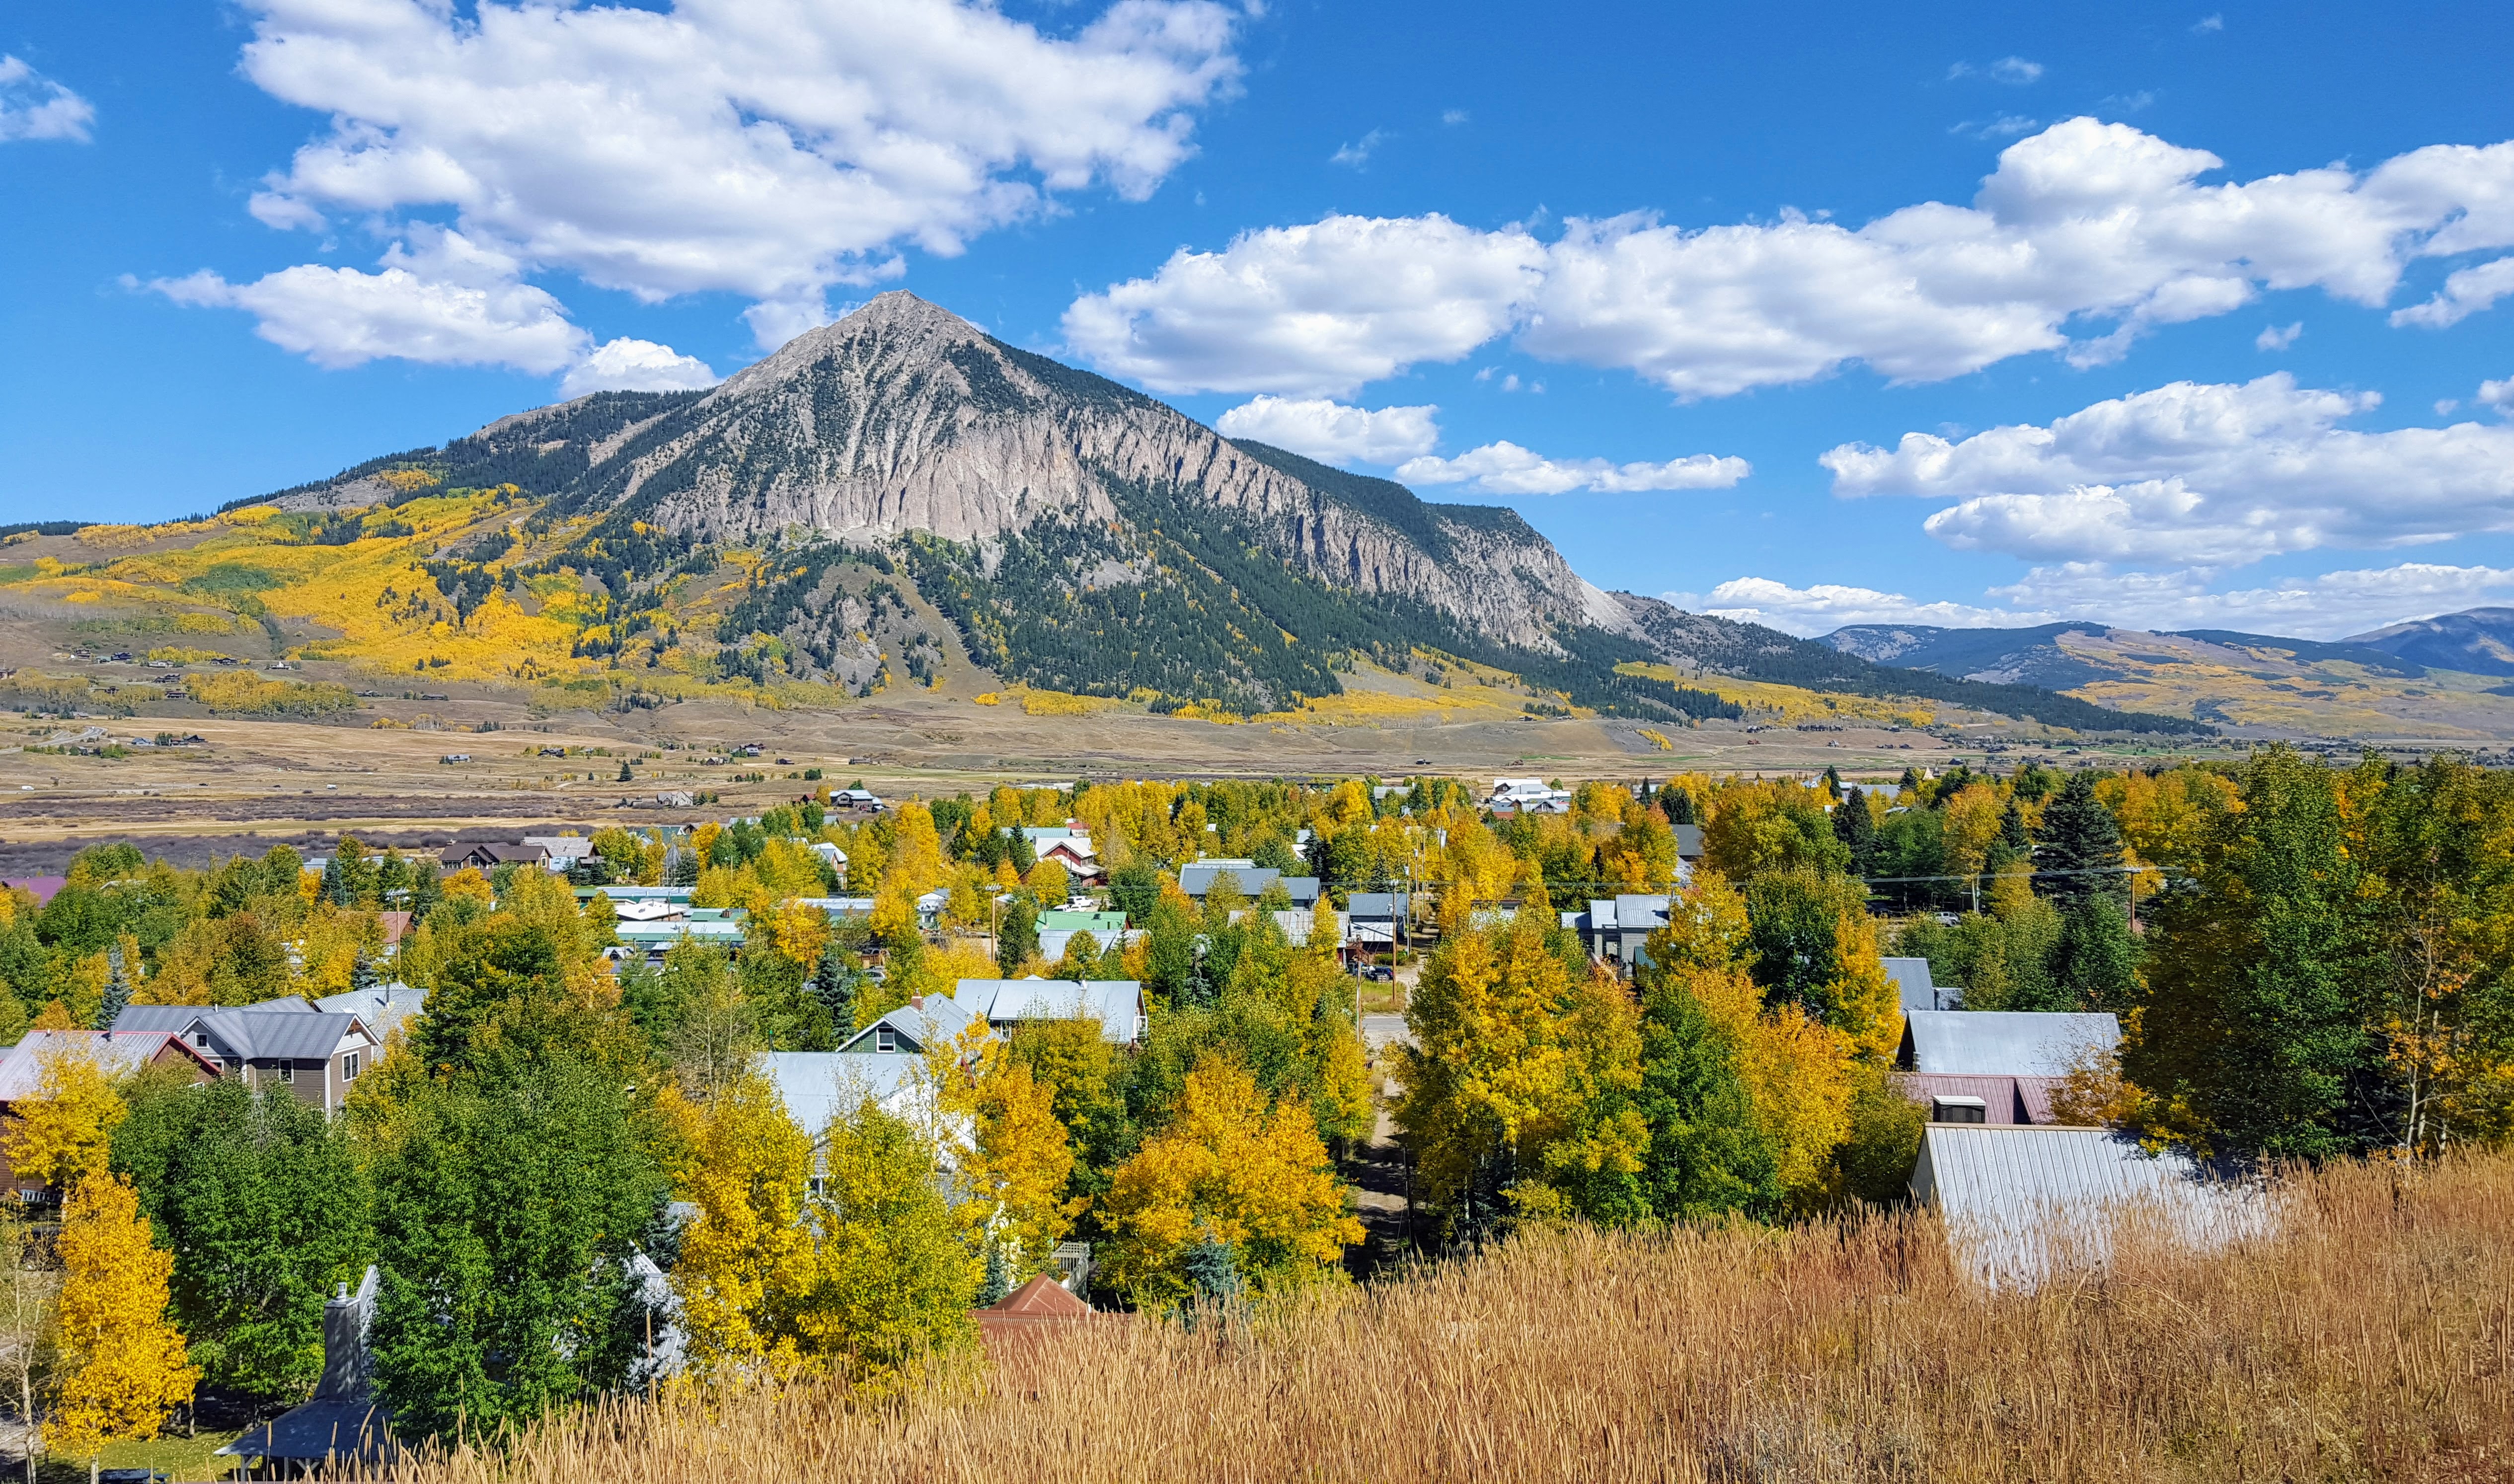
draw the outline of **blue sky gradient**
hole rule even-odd
[[[1037,202],[958,230],[962,243],[878,230],[817,288],[826,314],[886,288],[909,288],[1017,344],[1157,384],[1076,336],[1067,315],[1081,301],[1248,234],[1340,218],[1444,219],[1487,241],[1515,226],[1550,246],[1575,221],[1642,212],[1681,229],[1774,225],[1792,212],[1855,227],[1926,201],[1967,206],[2007,147],[2084,116],[2221,160],[2202,187],[2336,166],[2359,176],[2412,150],[2514,140],[2514,13],[2483,6],[2182,5],[1714,8],[1275,3],[1251,10],[1130,0],[1123,14],[1205,30],[1135,49],[1162,67],[1209,69],[1164,106],[1112,111],[1107,127],[1157,154],[1156,125],[1189,148],[1048,186],[1032,155],[982,168],[987,180],[1038,187]],[[1400,356],[1397,371],[1350,385],[1155,391],[1208,422],[1265,391],[1371,409],[1436,405],[1439,459],[1506,442],[1592,469],[1719,455],[1753,466],[1727,487],[1509,494],[1408,478],[1426,498],[1509,502],[1595,581],[1818,633],[1844,622],[2039,622],[2052,616],[2327,635],[2514,596],[2514,303],[2471,291],[2453,324],[2391,321],[2514,247],[2483,232],[2459,252],[2400,251],[2397,287],[2371,304],[2322,287],[2252,287],[2237,305],[2147,326],[2110,361],[2032,349],[1900,383],[1857,355],[1813,375],[1687,398],[1623,365],[1521,348],[1528,307],[1464,353]],[[272,226],[269,180],[335,123],[246,64],[249,43],[310,30],[302,0],[217,7],[134,0],[112,7],[0,7],[0,171],[12,224],[0,237],[0,519],[164,519],[323,475],[372,455],[440,441],[601,379],[591,346],[651,341],[657,376],[727,375],[764,353],[752,288],[597,287],[598,273],[422,191],[378,207],[290,186],[309,225]],[[2254,395],[2267,421],[2190,469],[2170,452],[2123,452],[2105,486],[2180,476],[2213,515],[2170,516],[2125,542],[2060,507],[2086,470],[2003,464],[1959,478],[1848,499],[1820,458],[1841,446],[2036,424],[2183,382],[2233,388],[2280,372],[2293,381]],[[274,344],[254,332],[279,310],[237,290],[302,264],[373,273],[396,242],[426,279],[426,243],[449,227],[508,256],[462,282],[540,306],[528,369],[369,338],[372,358]],[[1102,0],[999,8],[1059,56],[1115,46]],[[2419,233],[2514,208],[2505,159],[2472,156]],[[889,55],[832,47],[827,88],[884,87]],[[700,29],[740,21],[747,0],[638,6]],[[2360,449],[2324,434],[2459,426],[2455,438]],[[947,0],[849,0],[918,23],[964,14]],[[667,60],[647,75],[612,57],[602,81],[663,91],[685,85]],[[2358,399],[2299,424],[2278,410],[2316,390]],[[445,11],[414,0],[357,0],[404,20]],[[2099,312],[2063,325],[2082,343],[2121,323]],[[2253,451],[2274,444],[2309,471],[2269,470]],[[1926,519],[1970,500],[1993,502],[1928,532]],[[1832,285],[1785,285],[1833,316]],[[441,21],[454,36],[481,18],[467,2]],[[552,197],[536,220],[599,209]],[[2390,471],[2425,493],[2404,512]],[[1403,459],[1348,460],[1380,474]]]

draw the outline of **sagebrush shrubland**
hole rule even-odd
[[[1983,1291],[1958,1274],[1931,1219],[1902,1214],[1773,1229],[1735,1223],[1648,1236],[1571,1229],[1525,1234],[1483,1255],[1233,1323],[1110,1322],[1071,1333],[1016,1373],[984,1373],[964,1358],[905,1398],[856,1407],[832,1383],[612,1404],[558,1420],[496,1449],[458,1449],[404,1465],[414,1481],[959,1480],[2119,1480],[2514,1479],[2514,1158],[2468,1155],[2418,1167],[2341,1164],[2286,1183],[2275,1236],[2208,1254],[2122,1235],[2110,1269],[2028,1293]]]

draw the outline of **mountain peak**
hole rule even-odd
[[[952,346],[984,342],[990,337],[961,317],[906,290],[883,292],[841,318],[794,337],[766,358],[729,379],[718,390],[717,396],[740,396],[767,384],[785,381],[811,365],[831,360],[919,360],[947,352]]]

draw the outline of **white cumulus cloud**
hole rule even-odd
[[[1366,409],[1323,399],[1287,399],[1262,395],[1224,413],[1214,426],[1227,437],[1269,443],[1326,462],[1390,464],[1429,452],[1438,445],[1437,406],[1427,405]]]
[[[2394,326],[2414,325],[2441,330],[2493,306],[2499,300],[2514,294],[2514,258],[2504,258],[2450,274],[2439,292],[2427,301],[2393,311],[2389,321]]]
[[[660,391],[694,390],[713,385],[720,380],[704,361],[674,351],[669,346],[639,339],[618,338],[593,348],[561,379],[560,395],[570,398],[603,390]]]
[[[515,260],[454,231],[422,226],[411,232],[416,246],[393,245],[378,272],[308,264],[290,267],[243,284],[207,271],[147,285],[180,304],[240,309],[255,315],[259,337],[332,370],[388,358],[439,365],[499,366],[539,375],[565,372],[560,392],[568,397],[604,389],[667,390],[707,386],[718,380],[704,363],[652,341],[623,338],[596,346],[551,294],[519,281]]]
[[[1706,594],[1672,592],[1661,595],[1675,606],[1808,636],[1854,624],[1914,624],[1946,627],[2019,626],[2049,622],[2053,615],[1939,600],[1925,601],[1863,586],[1820,583],[1799,588],[1771,579],[1753,577],[1724,581]]]
[[[2514,413],[2514,376],[2506,379],[2482,381],[2475,400],[2501,413]]]
[[[2255,338],[2254,342],[2256,349],[2267,352],[2284,350],[2291,346],[2303,332],[2303,324],[2298,320],[2283,327],[2275,326],[2265,327]]]
[[[1952,545],[2048,560],[2169,561],[2224,566],[2282,552],[2329,546],[2379,547],[2443,541],[2473,532],[2514,530],[2514,427],[2475,422],[2362,433],[2337,424],[2379,404],[2376,394],[2304,388],[2280,372],[2243,384],[2182,382],[2096,404],[2049,423],[2002,426],[1957,442],[1931,433],[1907,432],[1893,450],[1845,443],[1820,457],[1842,496],[1901,494],[1958,501],[1929,517],[1925,528]]]
[[[1810,636],[1854,624],[1904,624],[1948,627],[2021,627],[2073,620],[2158,631],[2211,627],[2308,639],[2332,639],[2400,622],[2485,603],[2514,589],[2514,570],[2414,563],[2332,573],[2262,586],[2212,591],[2210,568],[2123,572],[2096,562],[2037,567],[2020,582],[1989,589],[1989,604],[1919,599],[1871,588],[1821,583],[1801,587],[1762,577],[1730,580],[1702,594],[1674,592],[1662,595],[1677,606]]]
[[[242,58],[245,75],[274,98],[327,114],[332,124],[269,180],[252,209],[277,227],[451,210],[463,234],[508,254],[529,271],[559,270],[652,301],[704,290],[735,292],[771,307],[753,321],[763,339],[817,321],[825,289],[891,274],[904,245],[950,255],[976,233],[1051,209],[1055,193],[1101,186],[1141,199],[1189,154],[1193,110],[1235,86],[1234,13],[1208,0],[1120,0],[1068,37],[1049,36],[979,0],[686,0],[656,6],[480,2],[467,16],[443,0],[246,0],[255,33]]]
[[[1398,479],[1409,483],[1431,485],[1464,484],[1482,493],[1504,495],[1555,495],[1583,490],[1603,493],[1715,489],[1731,487],[1751,473],[1751,464],[1741,458],[1693,455],[1656,463],[1644,461],[1618,464],[1603,459],[1552,460],[1508,441],[1497,441],[1449,459],[1427,455],[1407,461],[1395,471]]]
[[[26,140],[63,140],[87,142],[95,113],[92,103],[65,86],[36,71],[30,64],[14,56],[0,55],[0,142]]]
[[[1338,395],[1420,362],[1451,361],[1505,334],[1537,357],[1630,370],[1687,399],[1809,381],[1857,362],[1901,382],[1946,380],[2023,353],[2063,352],[2082,365],[2119,358],[2148,328],[2232,312],[2267,290],[2315,289],[2370,307],[2387,301],[2411,260],[2514,247],[2514,143],[2422,147],[2362,172],[2335,165],[2220,184],[2200,183],[2222,161],[2121,124],[2077,117],[2010,144],[1969,205],[1921,202],[1855,228],[1795,211],[1768,221],[1687,228],[1644,213],[1569,222],[1550,245],[1516,224],[1485,232],[1440,218],[1343,218],[1245,233],[1221,252],[1180,251],[1155,273],[1077,300],[1064,322],[1069,344],[1104,369],[1158,389]]]
[[[1515,306],[1529,297],[1541,278],[1545,248],[1522,229],[1482,232],[1436,215],[1408,220],[1333,216],[1314,224],[1247,231],[1219,253],[1177,252],[1152,278],[1133,280],[1076,301],[1063,318],[1067,341],[1101,368],[1162,391],[1273,392],[1304,396],[1339,396],[1416,362],[1452,362],[1510,329]]]

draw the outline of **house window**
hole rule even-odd
[[[342,1081],[345,1083],[355,1080],[359,1073],[360,1054],[352,1052],[343,1055],[341,1066]]]
[[[889,1026],[876,1027],[875,1036],[876,1051],[880,1053],[894,1053],[897,1049],[897,1041],[895,1029]]]
[[[1932,1121],[1944,1123],[1987,1124],[1986,1101],[1978,1097],[1953,1096],[1938,1096],[1931,1099]]]
[[[196,1030],[193,1035],[192,1040],[195,1047],[203,1049],[207,1049],[210,1045],[210,1038],[206,1030]]]
[[[295,1078],[295,1068],[293,1063],[284,1062],[279,1063],[276,1069],[279,1081],[285,1085],[293,1085]]]

